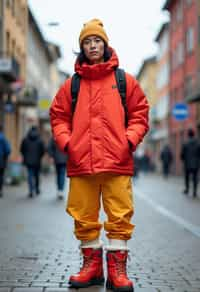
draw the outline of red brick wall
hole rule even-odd
[[[170,75],[170,110],[176,102],[185,102],[184,100],[185,96],[184,91],[185,82],[187,75],[192,75],[195,79],[198,68],[197,67],[197,55],[196,50],[197,44],[198,30],[197,32],[198,24],[198,18],[197,13],[196,0],[194,0],[192,5],[187,8],[186,1],[178,0],[171,6],[171,10],[170,37],[170,68],[171,66]],[[189,106],[189,118],[184,121],[176,121],[170,114],[169,125],[169,131],[170,139],[174,153],[175,158],[174,171],[177,174],[181,174],[182,168],[180,157],[181,144],[188,128],[192,127],[196,130],[196,107],[198,107],[194,104]],[[172,56],[177,46],[180,41],[183,41],[184,45],[184,62],[175,69],[172,68]],[[194,26],[194,35],[195,41],[194,45],[194,49],[189,55],[186,51],[186,33],[189,26]],[[183,6],[183,16],[181,21],[177,22],[176,17],[177,6],[182,2]]]

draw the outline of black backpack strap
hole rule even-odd
[[[71,88],[72,104],[72,115],[73,115],[75,110],[78,96],[80,87],[80,82],[81,76],[77,73],[75,73],[72,77],[71,84]]]
[[[127,128],[128,124],[128,112],[126,100],[126,77],[124,69],[116,68],[115,72],[115,76],[119,93],[120,93],[122,104],[124,108],[125,114],[125,125]]]

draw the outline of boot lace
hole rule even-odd
[[[90,262],[91,257],[90,256],[86,257],[88,256],[84,256],[83,265],[80,271],[80,272],[87,271],[89,269],[91,261]]]
[[[120,277],[120,275],[124,275],[125,274],[126,276],[126,261],[122,260],[120,260],[116,259],[117,264],[116,267],[117,273]]]

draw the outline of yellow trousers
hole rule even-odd
[[[126,175],[122,175],[107,173],[99,173],[101,174],[79,176],[79,177],[70,177],[70,186],[66,210],[74,219],[75,227],[75,234],[77,239],[83,241],[90,241],[99,238],[102,225],[99,221],[99,213],[101,205],[101,197],[105,213],[107,216],[107,220],[104,224],[104,228],[107,232],[106,234],[109,239],[115,239],[126,240],[130,239],[134,226],[130,221],[134,211],[134,204],[132,190],[131,177]]]

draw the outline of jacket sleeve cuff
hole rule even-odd
[[[136,149],[136,148],[128,138],[128,143],[131,150],[133,153]]]
[[[56,139],[56,142],[58,145],[61,151],[65,152],[65,153],[67,152],[67,148],[70,138],[68,135],[64,135],[64,134],[60,136]]]
[[[140,141],[138,136],[136,136],[138,135],[134,133],[133,135],[133,132],[131,136],[127,134],[127,138],[132,152],[133,152],[135,151],[137,146]]]

